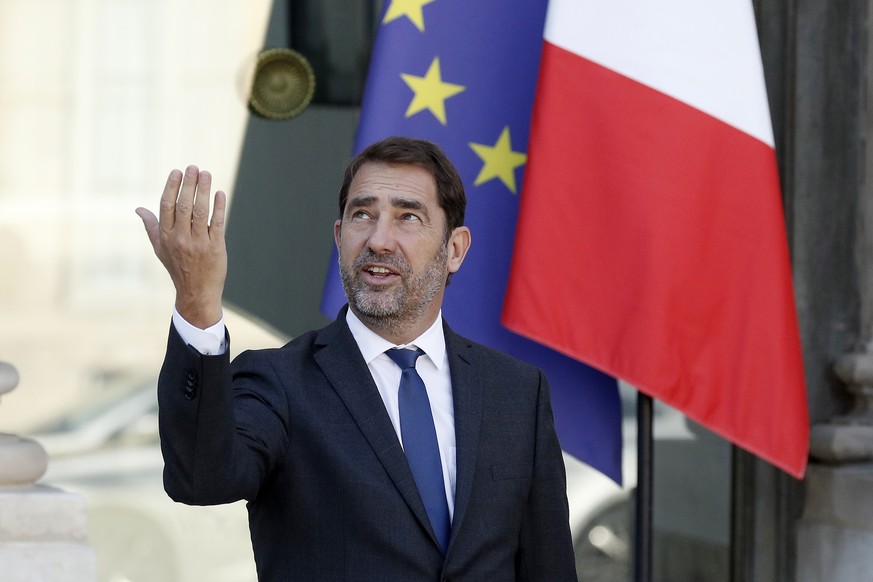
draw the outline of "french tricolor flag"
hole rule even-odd
[[[687,416],[798,478],[806,471],[809,426],[804,374],[774,144],[752,4],[747,0],[550,0],[510,278],[502,318],[508,328],[602,370],[683,411]]]

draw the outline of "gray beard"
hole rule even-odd
[[[442,288],[446,278],[447,246],[441,246],[439,251],[423,272],[417,275],[413,274],[410,265],[401,257],[390,255],[377,255],[368,251],[363,253],[348,267],[340,263],[340,272],[344,290],[353,311],[364,323],[373,328],[383,330],[387,334],[397,336],[402,335],[415,325],[430,306]],[[360,270],[366,262],[379,262],[389,265],[401,275],[401,285],[389,290],[375,288],[362,281],[359,277]]]

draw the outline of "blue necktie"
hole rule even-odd
[[[402,370],[399,392],[399,406],[402,442],[405,454],[432,526],[443,551],[447,549],[451,527],[438,445],[431,408],[424,383],[415,368],[416,359],[425,352],[419,349],[392,349],[385,352]]]

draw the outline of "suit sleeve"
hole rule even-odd
[[[242,354],[231,368],[228,353],[206,357],[184,342],[172,326],[167,351],[158,381],[159,427],[162,453],[164,458],[164,486],[171,499],[193,505],[207,505],[233,502],[240,499],[253,499],[287,440],[287,423],[281,413],[286,409],[281,384],[269,364],[251,361],[257,356]]]
[[[544,580],[560,582],[576,582],[575,560],[569,524],[569,513],[566,492],[566,477],[562,454],[555,430],[550,400],[549,384],[545,376],[540,370],[537,397],[537,417],[535,459],[531,489],[523,520],[517,559],[518,568],[517,579],[521,582],[534,582]]]

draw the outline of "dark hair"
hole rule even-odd
[[[462,181],[455,167],[440,148],[434,143],[425,140],[394,136],[384,139],[367,147],[348,163],[345,169],[343,182],[339,192],[339,212],[342,219],[351,183],[359,169],[368,162],[396,165],[413,165],[425,169],[434,177],[439,205],[446,213],[446,237],[450,236],[454,229],[464,224],[466,197]]]

